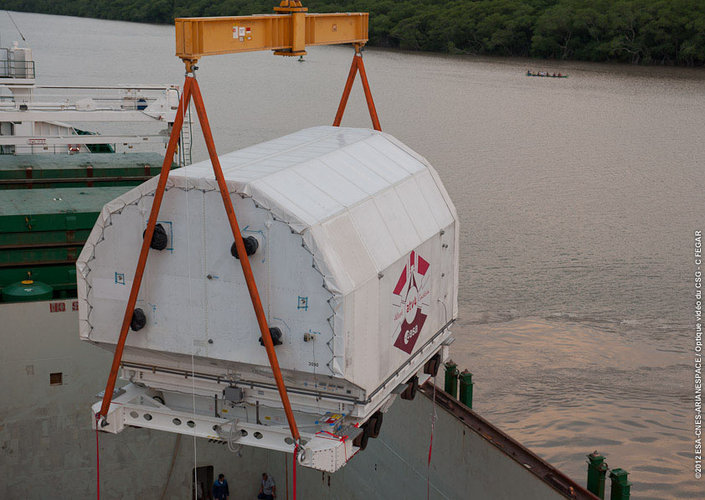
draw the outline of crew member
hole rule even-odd
[[[217,481],[214,482],[213,487],[213,496],[214,500],[227,500],[229,496],[229,490],[227,480],[225,480],[225,476],[221,473],[218,477]]]
[[[262,479],[258,497],[259,500],[273,500],[276,496],[276,487],[273,479],[266,473],[262,473]]]

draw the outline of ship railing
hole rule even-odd
[[[89,85],[33,85],[29,91],[24,87],[13,87],[9,81],[0,81],[0,89],[9,90],[0,96],[0,122],[10,124],[11,133],[0,133],[0,154],[74,152],[93,150],[107,144],[116,152],[162,152],[169,137],[170,127],[175,119],[181,91],[177,85]],[[180,143],[176,163],[181,166],[191,163],[191,145],[190,134],[185,134]],[[188,112],[185,118],[186,127],[190,127],[191,117]]]
[[[34,61],[17,60],[13,57],[13,53],[7,48],[0,48],[0,78],[17,79],[35,79],[35,65]]]
[[[171,85],[88,86],[33,85],[31,95],[0,95],[0,106],[6,107],[12,107],[13,100],[17,106],[24,104],[30,109],[36,109],[58,111],[70,110],[87,111],[130,111],[161,112],[165,115],[174,114],[178,106],[179,91],[177,86]],[[159,108],[152,107],[154,103],[160,104]]]

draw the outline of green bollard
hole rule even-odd
[[[445,365],[446,369],[445,374],[445,391],[451,395],[455,398],[457,398],[458,378],[458,372],[457,365],[451,361],[448,361]]]
[[[611,469],[610,475],[611,483],[611,500],[630,500],[630,489],[632,483],[628,481],[627,477],[629,473],[627,471],[620,468]]]
[[[466,369],[460,374],[459,379],[459,385],[460,401],[466,406],[472,410],[473,389],[472,374]]]
[[[587,490],[604,500],[605,490],[605,479],[608,466],[604,461],[606,458],[595,451],[587,456],[588,460],[588,467]]]

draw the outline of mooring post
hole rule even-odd
[[[453,361],[449,360],[445,365],[446,370],[445,373],[445,391],[451,395],[455,398],[457,398],[458,380],[458,372],[457,365]]]
[[[630,489],[632,483],[628,481],[628,472],[620,468],[611,469],[610,475],[611,483],[611,500],[630,500]]]
[[[587,456],[588,460],[588,466],[587,489],[601,499],[604,499],[605,491],[605,486],[606,472],[609,466],[605,462],[605,457],[595,451]]]
[[[472,373],[465,369],[459,376],[459,387],[460,401],[466,406],[472,410],[473,388]]]

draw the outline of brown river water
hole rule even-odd
[[[426,157],[438,171],[456,205],[461,221],[460,319],[454,328],[453,360],[475,373],[475,410],[583,484],[586,476],[585,455],[596,449],[606,455],[610,466],[629,470],[633,498],[705,498],[705,479],[694,480],[694,230],[705,230],[705,70],[433,55],[368,49],[364,59],[383,128]],[[312,48],[303,63],[262,53],[204,58],[198,73],[219,151],[223,153],[304,128],[332,122],[352,55],[350,47]],[[174,55],[172,27],[17,13],[13,15],[33,50],[41,84],[182,83],[184,67]],[[369,120],[358,82],[353,91],[343,125],[369,127]],[[7,16],[0,14],[0,36],[4,46],[18,37]],[[526,78],[526,70],[569,73],[569,79]],[[198,141],[193,159],[206,157]]]

